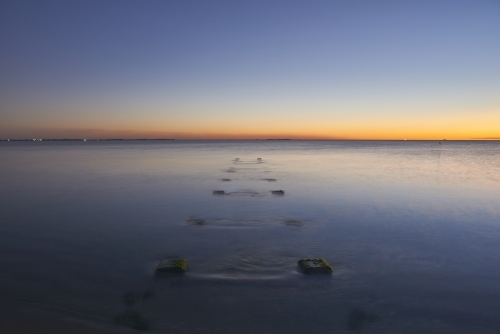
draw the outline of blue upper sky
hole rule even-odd
[[[89,130],[130,135],[151,133],[183,137],[241,137],[287,135],[300,137],[357,138],[442,137],[436,129],[449,125],[450,129],[442,132],[450,137],[500,137],[500,126],[495,130],[492,123],[500,120],[500,1],[185,1],[4,1],[0,4],[0,136],[68,136]]]

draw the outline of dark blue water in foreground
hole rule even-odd
[[[95,332],[135,333],[135,329],[115,324],[113,318],[127,310],[138,311],[153,333],[307,333],[500,333],[500,142],[312,142],[290,141],[207,142],[100,142],[0,142],[0,324],[8,331],[30,327],[64,333],[91,328]],[[308,277],[297,271],[296,260],[307,257],[325,257],[335,270],[332,276]],[[182,256],[189,261],[189,272],[180,277],[157,277],[154,270],[160,259]],[[205,219],[205,226],[190,224],[188,218]],[[285,196],[273,196],[270,190],[285,190]],[[228,194],[214,197],[213,190],[223,190]]]

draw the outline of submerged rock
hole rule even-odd
[[[206,223],[206,221],[202,219],[196,218],[190,218],[186,220],[187,225],[188,224],[197,225],[205,225]]]
[[[359,308],[354,308],[351,312],[349,316],[348,323],[349,329],[355,331],[361,329],[365,323],[366,322],[373,322],[379,319],[379,317],[375,314],[366,312]]]
[[[114,321],[116,325],[119,325],[129,327],[140,330],[148,330],[150,326],[149,325],[149,321],[142,316],[139,312],[132,310],[127,310],[115,316]]]
[[[270,182],[276,182],[277,180],[278,179],[270,178],[264,178],[263,180]]]
[[[303,224],[303,222],[299,220],[289,219],[284,219],[283,222],[285,225],[292,226],[302,226]]]
[[[132,291],[128,291],[123,297],[123,302],[127,305],[133,305],[137,300],[139,296],[134,292]]]
[[[185,273],[187,269],[187,260],[183,258],[178,258],[180,259],[161,260],[157,267],[156,271],[160,273]]]
[[[228,178],[224,178],[220,180],[225,181],[227,182],[232,180]]]
[[[284,191],[282,190],[275,190],[271,191],[273,195],[278,195],[282,196],[284,195]]]
[[[224,195],[225,193],[225,191],[221,190],[214,190],[213,193],[215,195]]]
[[[142,299],[145,300],[147,300],[153,297],[154,297],[155,294],[154,290],[150,289],[147,289],[149,290],[144,291],[142,295]]]
[[[314,259],[302,259],[298,261],[298,264],[301,270],[305,273],[329,273],[333,272],[333,269],[324,258],[316,258]]]

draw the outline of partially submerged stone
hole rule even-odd
[[[285,225],[292,226],[302,226],[303,224],[303,222],[299,220],[289,219],[284,219],[283,222]]]
[[[270,182],[276,182],[277,180],[273,178],[264,178],[263,180]]]
[[[359,330],[363,327],[366,322],[374,322],[380,319],[379,318],[379,317],[375,314],[367,312],[359,308],[354,308],[351,312],[349,316],[348,323],[349,329],[354,330],[354,331]]]
[[[215,195],[224,195],[225,193],[225,191],[221,190],[214,190],[213,193]]]
[[[161,260],[156,270],[157,272],[166,273],[182,273],[186,272],[187,268],[187,260],[183,258],[178,258],[180,259]]]
[[[284,191],[282,190],[275,190],[271,191],[273,195],[279,195],[283,196],[284,195]]]
[[[197,225],[204,225],[206,224],[205,220],[197,218],[190,218],[186,220],[187,225],[188,224]]]
[[[142,316],[139,312],[132,310],[127,310],[115,316],[114,321],[116,325],[124,326],[140,330],[148,330],[150,326],[149,321]]]
[[[228,178],[224,178],[220,180],[225,181],[228,182],[232,180]]]
[[[142,297],[143,300],[147,300],[153,297],[154,297],[155,293],[154,290],[150,289],[147,289],[147,290],[143,292]]]
[[[128,291],[123,297],[123,302],[127,305],[132,305],[137,301],[138,297],[137,293],[136,293],[132,291]]]
[[[302,259],[298,261],[298,264],[301,270],[305,273],[329,273],[333,272],[333,269],[324,258],[316,258],[314,259]]]

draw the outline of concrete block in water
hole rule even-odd
[[[182,273],[186,272],[187,268],[187,260],[183,258],[178,258],[180,259],[161,260],[156,270],[157,272],[166,273]]]
[[[298,264],[301,270],[305,273],[329,273],[333,272],[333,269],[324,258],[316,258],[314,259],[302,259],[298,261]]]

